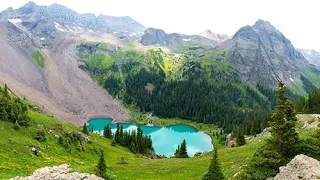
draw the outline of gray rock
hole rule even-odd
[[[308,60],[309,63],[315,65],[319,71],[320,69],[320,52],[314,51],[316,50],[306,49],[298,49],[298,51],[302,53],[304,57]]]
[[[185,35],[176,33],[168,34],[163,31],[164,30],[152,28],[148,28],[144,33],[140,41],[142,45],[146,46],[153,45],[165,47],[172,49],[177,49],[178,47],[185,46],[198,46],[196,45],[205,46],[213,46],[217,43],[214,40],[204,37],[197,35]]]
[[[280,172],[275,176],[274,180],[318,180],[320,177],[320,162],[317,160],[309,157],[302,154],[298,155],[289,163],[286,166],[280,167]]]
[[[96,176],[97,175],[93,175],[86,173],[81,173],[75,172],[69,173],[72,169],[71,170],[70,165],[64,164],[63,165],[50,167],[46,167],[36,170],[31,176],[25,177],[16,177],[9,180],[75,180],[79,179],[88,180],[102,180],[104,179]]]
[[[287,83],[301,78],[300,77],[299,67],[307,67],[309,64],[302,54],[296,50],[288,39],[279,31],[268,22],[259,19],[253,26],[246,26],[237,31],[233,38],[223,43],[221,47],[226,49],[227,53],[227,60],[233,64],[233,66],[243,80],[252,84],[258,84],[276,87],[278,78]]]

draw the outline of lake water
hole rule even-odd
[[[153,127],[146,126],[140,125],[144,135],[150,135],[152,139],[153,144],[156,154],[160,155],[164,155],[167,157],[173,156],[178,145],[182,143],[183,139],[185,139],[187,143],[187,149],[189,156],[193,157],[196,152],[202,152],[209,151],[213,149],[213,145],[212,145],[210,136],[204,133],[199,131],[191,126],[182,124],[178,124],[176,125],[172,125],[164,127],[153,126]],[[116,124],[111,124],[111,119],[105,118],[95,118],[88,121],[89,125],[88,127],[89,131],[93,128],[94,132],[102,134],[105,127],[108,123],[111,128],[114,134],[116,130]],[[126,131],[132,130],[136,130],[137,126],[133,124],[121,124]]]

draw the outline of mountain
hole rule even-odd
[[[231,39],[223,43],[221,47],[226,49],[227,55],[227,60],[231,62],[243,81],[253,84],[259,84],[267,86],[276,87],[277,85],[277,79],[281,79],[285,82],[288,83],[295,81],[299,81],[300,77],[300,73],[299,69],[308,67],[309,63],[301,53],[295,49],[289,40],[279,31],[267,21],[259,20],[252,26],[246,26],[239,29]]]
[[[219,34],[209,31],[211,30],[207,30],[203,32],[200,35],[200,36],[208,38],[213,40],[217,42],[222,42],[228,39],[230,39],[230,37],[228,35],[224,34]]]
[[[298,51],[302,53],[304,57],[308,60],[309,63],[315,65],[317,68],[318,69],[320,70],[320,52],[314,51],[316,50],[304,49],[298,49]]]
[[[111,97],[104,89],[99,86],[83,71],[79,68],[79,64],[76,53],[74,49],[78,43],[85,41],[101,41],[119,44],[120,41],[114,31],[130,36],[133,33],[143,33],[144,27],[128,17],[112,17],[101,15],[97,17],[91,14],[77,14],[76,12],[58,4],[54,4],[50,6],[39,6],[34,3],[30,2],[24,6],[15,10],[10,8],[0,13],[0,82],[7,84],[14,93],[25,97],[30,101],[38,103],[42,105],[56,117],[70,121],[78,125],[82,124],[92,117],[110,117],[117,122],[121,121],[123,122],[129,120],[129,113],[122,105]]]
[[[92,32],[103,33],[113,33],[119,35],[130,35],[135,36],[143,34],[145,27],[140,24],[136,21],[129,17],[117,17],[102,15],[97,16],[97,17],[93,14],[80,14],[59,4],[53,4],[50,6],[39,6],[32,2],[30,2],[20,8],[15,10],[10,8],[0,13],[0,22],[4,23],[8,21],[30,32],[40,40],[46,42],[50,42],[55,39],[58,34],[58,31],[76,33]]]
[[[212,46],[217,43],[215,41],[206,37],[204,37],[197,35],[185,35],[176,33],[168,34],[163,31],[164,30],[152,28],[147,28],[149,29],[146,29],[142,37],[141,38],[141,44],[145,46],[154,45],[158,46],[167,47],[171,49],[176,49],[183,46],[194,46],[199,45],[208,46]]]

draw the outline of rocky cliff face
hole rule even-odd
[[[280,172],[275,176],[274,180],[318,180],[320,177],[320,162],[315,159],[309,157],[302,154],[298,155],[289,163],[286,166],[280,167]]]
[[[169,47],[167,48],[174,49],[183,46],[193,46],[198,45],[213,46],[217,43],[214,40],[204,37],[196,35],[184,35],[175,33],[169,34],[165,33],[163,30],[159,29],[152,28],[148,28],[144,33],[140,41],[142,45],[146,46],[151,45],[155,45],[165,47]]]
[[[16,177],[9,180],[69,180],[73,179],[90,180],[102,180],[104,179],[96,176],[97,175],[92,175],[87,173],[69,172],[72,170],[69,165],[65,164],[62,164],[64,165],[50,167],[46,167],[36,170],[31,176],[25,177]]]
[[[320,52],[314,51],[316,50],[304,49],[298,49],[298,51],[302,53],[304,57],[308,60],[309,63],[315,65],[319,71],[320,69]]]
[[[268,22],[259,19],[253,26],[246,26],[237,31],[233,38],[225,42],[221,47],[225,48],[227,52],[227,60],[231,62],[243,80],[252,84],[262,84],[268,86],[277,86],[277,79],[281,79],[285,82],[290,82],[300,78],[299,67],[307,67],[308,63],[302,54],[296,50],[288,39],[279,31]]]

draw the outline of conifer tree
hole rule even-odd
[[[107,179],[107,175],[106,174],[107,168],[106,163],[104,158],[104,154],[102,150],[101,153],[101,155],[98,163],[96,167],[96,172],[95,174],[100,177]]]
[[[221,180],[225,179],[221,170],[219,161],[218,160],[218,156],[217,149],[215,149],[209,166],[208,171],[203,177],[202,180]]]
[[[117,127],[115,134],[114,139],[116,143],[120,143],[120,126],[118,122]]]
[[[184,139],[181,145],[180,150],[180,156],[181,158],[185,158],[189,157],[187,151],[186,143],[185,139]]]
[[[103,136],[104,135],[105,138],[112,139],[112,132],[110,126],[109,128],[109,124],[108,123],[106,127],[105,125]]]
[[[288,163],[297,153],[299,142],[298,136],[295,129],[295,124],[297,120],[295,116],[293,105],[290,100],[286,97],[284,84],[280,80],[277,98],[276,112],[272,116],[269,122],[271,129],[271,137],[267,139],[263,145],[258,149],[250,161],[248,166],[244,174],[243,173],[241,179],[266,179],[267,177],[274,176],[278,171],[279,167],[284,165]]]
[[[2,120],[7,121],[8,119],[8,115],[5,109],[5,107],[0,105],[0,120]]]
[[[245,144],[246,144],[245,138],[243,133],[241,129],[239,128],[238,127],[236,134],[236,142],[237,146],[241,146]]]
[[[186,143],[185,138],[179,147],[179,145],[178,144],[178,148],[177,148],[175,153],[175,157],[182,158],[187,158],[189,157],[187,151]]]
[[[85,122],[83,126],[82,133],[83,133],[87,135],[89,135],[89,130],[88,132],[87,124]]]

